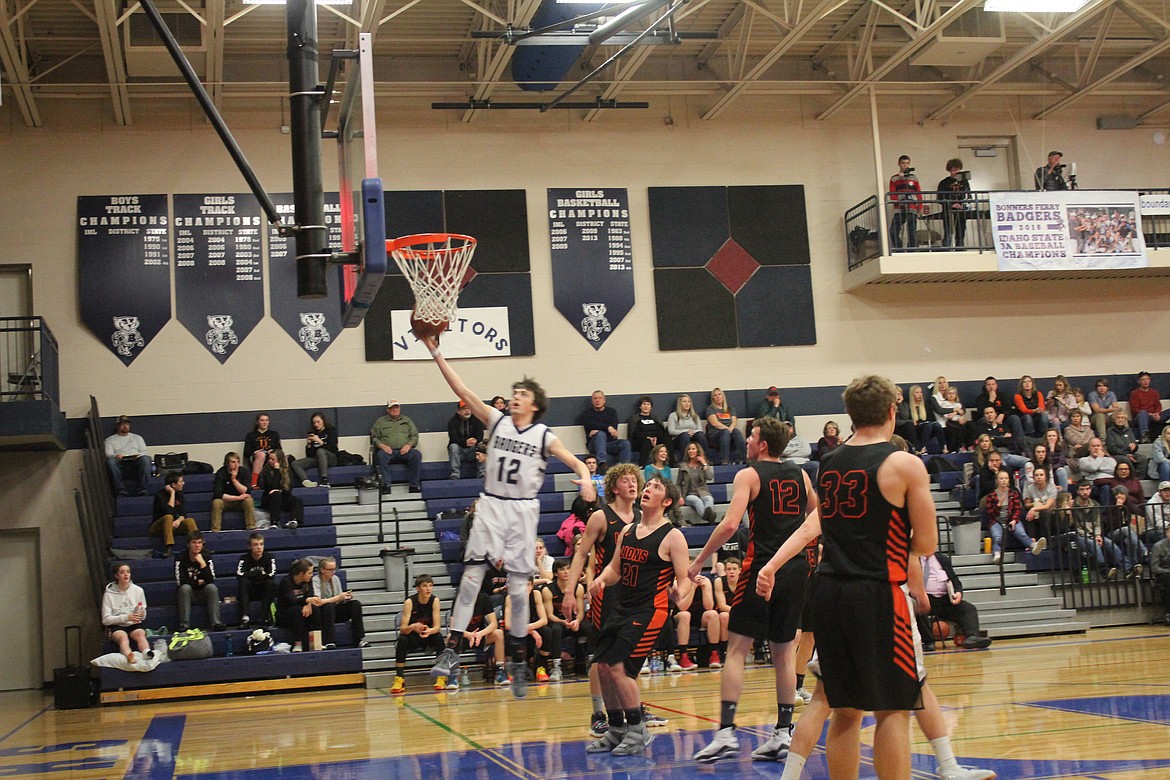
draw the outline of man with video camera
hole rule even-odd
[[[904,155],[898,158],[899,172],[890,177],[889,184],[889,202],[893,209],[893,215],[889,233],[891,248],[902,248],[901,231],[904,224],[907,229],[907,247],[917,247],[917,222],[922,203],[921,187],[918,179],[914,174],[914,168],[910,166],[910,157]]]
[[[1036,169],[1034,176],[1036,189],[1042,191],[1070,190],[1069,184],[1064,175],[1065,164],[1061,164],[1062,152],[1053,150],[1049,152],[1046,166],[1042,166]]]

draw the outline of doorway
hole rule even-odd
[[[43,648],[40,557],[39,552],[39,533],[35,530],[11,530],[0,532],[0,592],[5,593],[6,633],[6,661],[0,665],[0,691],[39,689],[43,683]]]

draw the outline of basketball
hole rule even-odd
[[[954,626],[950,621],[940,620],[936,620],[931,623],[933,637],[937,641],[946,640],[952,636]]]
[[[415,319],[413,311],[410,320],[412,332],[420,339],[430,336],[438,343],[440,335],[447,329],[449,323],[446,320],[436,324]]]

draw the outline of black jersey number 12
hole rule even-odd
[[[497,481],[509,484],[517,484],[517,475],[521,467],[521,462],[517,459],[509,459],[502,457],[498,459],[498,470]]]

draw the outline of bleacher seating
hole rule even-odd
[[[146,674],[102,668],[100,684],[103,702],[128,701],[251,692],[271,689],[274,680],[281,689],[360,684],[363,680],[361,651],[346,647],[352,640],[348,623],[336,626],[339,649],[293,654],[243,655],[249,630],[209,631],[216,655],[206,660],[170,662]],[[148,536],[153,496],[118,498],[111,550],[155,550],[155,559],[129,559],[133,580],[146,592],[148,611],[145,629],[174,629],[178,623],[174,569],[175,557],[185,549],[186,537],[178,537],[173,549],[161,550],[157,538]],[[221,621],[232,627],[240,621],[235,570],[240,556],[247,551],[250,531],[244,530],[242,514],[226,512],[221,533],[208,533],[212,475],[191,475],[185,479],[186,510],[204,533],[206,549],[211,554],[221,601]],[[293,492],[305,502],[304,524],[293,530],[273,527],[263,530],[266,551],[275,557],[279,579],[295,559],[331,556],[342,563],[327,488],[295,488]],[[197,603],[191,609],[191,625],[209,628],[204,607]],[[292,642],[286,629],[270,628],[275,642]],[[145,488],[152,493],[162,488],[161,478],[151,478]],[[250,616],[255,622],[261,618],[259,602],[250,604]],[[229,636],[236,655],[225,657]],[[337,574],[345,585],[345,571],[339,567]],[[260,491],[252,491],[258,505]]]

